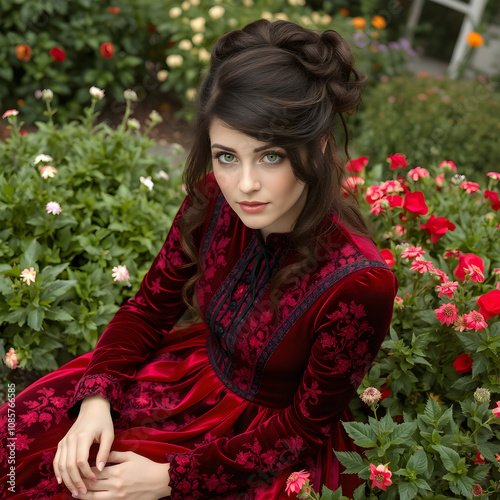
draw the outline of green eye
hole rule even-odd
[[[222,163],[232,163],[235,159],[235,155],[229,153],[225,153],[219,157]]]
[[[284,157],[282,154],[276,153],[267,153],[264,157],[264,158],[267,163],[276,164],[280,162]]]

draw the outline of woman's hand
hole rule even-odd
[[[73,495],[86,493],[87,489],[82,476],[93,481],[97,480],[95,472],[91,468],[88,462],[90,448],[94,442],[101,444],[96,457],[96,463],[102,465],[98,468],[102,470],[107,461],[114,438],[114,428],[110,410],[110,402],[98,394],[85,398],[82,402],[78,417],[64,438],[59,442],[57,451],[53,463],[55,473],[59,483],[64,482]]]
[[[170,480],[169,473],[170,463],[157,463],[147,458],[130,451],[126,452],[120,452],[112,451],[109,456],[109,462],[117,465],[106,466],[101,473],[97,468],[92,468],[97,478],[95,482],[84,478],[88,492],[84,494],[79,494],[77,498],[83,500],[115,500],[119,499],[136,500],[156,500],[170,495],[171,490],[168,485]]]

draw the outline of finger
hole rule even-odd
[[[58,444],[58,445],[56,454],[53,461],[53,465],[54,471],[58,484],[61,484],[62,482],[61,474],[59,468],[59,462],[61,453],[60,448],[61,450],[61,443]]]
[[[71,444],[68,448],[66,463],[66,468],[69,479],[69,484],[66,483],[74,496],[78,495],[78,493],[83,494],[87,491],[80,474],[80,464],[83,464],[84,457],[88,455],[88,451],[90,447],[90,443],[86,443],[87,440],[80,438],[76,442],[75,444]]]
[[[124,452],[112,451],[109,456],[109,461],[115,463],[120,463],[128,461],[130,461],[132,457],[130,455],[131,452]]]
[[[65,445],[60,448],[60,453],[58,463],[58,469],[60,472],[62,481],[65,485],[72,493],[74,495],[78,493],[70,477],[69,472],[67,467],[67,463],[68,447],[66,442]]]
[[[98,470],[102,471],[109,459],[110,451],[114,438],[114,434],[107,432],[103,432],[101,436],[100,444],[98,452],[96,458],[96,465]]]

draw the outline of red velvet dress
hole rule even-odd
[[[266,500],[288,498],[284,491],[290,472],[308,469],[315,489],[324,484],[335,490],[340,484],[348,495],[359,484],[356,477],[340,474],[341,468],[331,449],[342,451],[355,449],[340,423],[350,419],[348,405],[388,331],[397,284],[394,276],[370,240],[353,235],[332,223],[332,233],[319,248],[314,262],[300,280],[290,278],[279,301],[279,316],[275,322],[269,292],[270,277],[296,258],[285,234],[270,234],[264,243],[255,230],[247,229],[225,201],[211,174],[207,179],[211,216],[195,235],[204,274],[197,286],[197,300],[204,322],[183,328],[173,327],[185,311],[180,289],[192,272],[192,267],[179,267],[188,261],[182,250],[177,222],[189,200],[184,202],[164,244],[135,297],[127,302],[114,317],[93,352],[79,357],[36,382],[16,397],[16,468],[15,493],[9,490],[7,462],[12,436],[7,436],[7,405],[0,408],[0,497],[21,499],[72,498],[67,488],[57,484],[52,465],[58,443],[73,424],[80,400],[98,393],[111,401],[115,427],[114,451],[130,450],[158,462],[170,462],[172,499],[233,498]],[[97,445],[92,446],[91,459],[95,459]]]

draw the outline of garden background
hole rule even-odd
[[[437,68],[447,66],[464,16],[428,0],[411,43],[405,26],[412,0],[219,0],[186,0],[180,4],[161,0],[71,1],[0,0],[0,112],[0,314],[1,398],[5,400],[7,383],[15,382],[17,391],[78,355],[90,351],[120,305],[134,293],[162,243],[184,195],[182,188],[182,162],[192,141],[193,102],[214,41],[222,34],[259,18],[288,19],[318,30],[334,29],[351,42],[358,66],[368,77],[360,113],[349,118],[351,154],[345,188],[357,196],[378,245],[400,282],[391,330],[352,407],[358,422],[345,425],[354,442],[367,449],[365,458],[353,453],[337,454],[347,471],[368,480],[353,498],[445,499],[450,498],[500,498],[500,265],[500,92],[500,59],[479,71],[477,51],[497,43],[490,27],[499,25],[500,5],[489,0],[481,24],[467,34],[468,50],[455,80],[428,69],[429,57],[438,58]],[[293,479],[300,498],[320,498],[308,485],[306,473]],[[324,490],[322,498],[344,498],[341,493]]]

